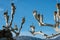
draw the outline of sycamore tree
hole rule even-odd
[[[35,28],[35,26],[33,25],[30,26],[31,29],[30,34],[31,32],[34,36],[35,35],[39,34],[45,36],[43,37],[50,39],[48,38],[52,38],[56,36],[60,35],[60,27],[59,29],[60,23],[60,3],[57,3],[56,8],[57,6],[57,11],[54,11],[54,16],[53,14],[55,23],[54,25],[52,24],[44,23],[43,20],[43,15],[39,14],[38,13],[35,9],[33,12],[33,15],[34,17],[37,21],[40,27],[41,26],[47,27],[45,26],[51,27],[58,33],[56,34],[51,34],[50,36],[41,31],[37,31],[36,33]]]
[[[12,1],[11,6],[11,16],[8,15],[8,10],[5,11],[4,14],[5,19],[6,23],[5,27],[4,25],[3,28],[4,29],[8,31],[9,29],[11,33],[11,31],[17,35],[15,36],[19,36],[19,35],[24,23],[25,23],[25,17],[22,18],[21,27],[20,25],[19,31],[17,25],[15,24],[13,29],[12,25],[13,21],[15,12],[16,11],[16,7]],[[10,20],[9,21],[9,19],[10,19]],[[17,33],[17,31],[18,31],[18,32]]]

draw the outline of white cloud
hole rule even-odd
[[[40,38],[44,39],[45,38],[41,35],[37,35],[33,36],[30,32],[26,31],[22,32],[21,32],[19,36],[30,36],[38,38]],[[14,34],[16,33],[11,32],[13,33],[13,37],[17,36]]]
[[[31,36],[33,35],[29,32],[26,31],[22,32],[21,32],[20,36]]]
[[[25,32],[21,32],[19,36],[33,36],[30,32],[24,31]],[[16,36],[15,33],[12,32],[14,38]]]
[[[40,38],[44,39],[45,37],[41,35],[37,35],[33,36],[30,32],[26,31],[22,32],[21,32],[20,36],[30,36]]]

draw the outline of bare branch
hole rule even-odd
[[[15,23],[14,30],[18,30],[17,25]]]
[[[42,31],[37,31],[36,33],[35,28],[35,26],[31,25],[31,27],[30,25],[31,31],[29,31],[31,34],[35,36],[35,35],[39,34],[44,36],[47,37],[48,35],[43,33]]]
[[[45,37],[48,39],[53,38],[59,35],[60,35],[60,33],[56,34],[54,34],[50,36]]]
[[[55,11],[54,14],[54,19],[56,23],[57,21],[57,11]]]
[[[8,11],[6,11],[5,13],[4,11],[4,15],[6,22],[6,27],[8,27],[8,23],[9,19]]]
[[[22,20],[21,26],[19,30],[19,35],[20,33],[20,32],[24,23],[25,23],[25,17],[23,17]]]
[[[11,15],[12,17],[10,23],[10,27],[11,27],[13,20],[15,12],[16,7],[15,7],[14,3],[11,4],[12,8]]]

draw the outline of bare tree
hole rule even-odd
[[[15,15],[16,7],[13,2],[12,4],[11,2],[11,16],[8,15],[8,10],[4,12],[5,22],[6,20],[6,24],[7,25],[3,26],[3,30],[1,31],[0,35],[3,35],[1,36],[0,37],[7,37],[9,39],[7,40],[11,40],[12,36],[12,35],[11,31],[17,35],[15,36],[19,36],[20,33],[23,27],[23,25],[25,22],[25,17],[22,18],[22,20],[20,28],[18,30],[18,26],[15,24],[13,29],[12,25],[14,16]],[[10,22],[9,20],[10,17]],[[5,31],[5,35],[4,33]],[[17,33],[17,31],[18,31],[18,32]]]
[[[36,35],[37,34],[38,34],[46,36],[46,38],[52,38],[56,36],[60,35],[60,27],[59,29],[60,23],[60,3],[58,3],[57,6],[57,11],[54,12],[54,18],[55,24],[48,24],[43,22],[43,15],[39,14],[38,13],[35,9],[33,12],[33,15],[34,17],[38,22],[40,26],[45,26],[43,27],[47,26],[51,27],[59,34],[54,34],[50,36],[44,33],[39,31],[40,32],[35,32],[35,27],[34,26],[30,27],[32,31],[29,32]]]

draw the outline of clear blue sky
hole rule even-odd
[[[54,24],[54,18],[53,20],[54,16],[53,18],[54,11],[56,11],[56,3],[58,2],[55,0],[14,0],[15,6],[16,6],[16,10],[14,19],[13,24],[14,26],[14,23],[18,25],[19,29],[20,27],[22,17],[25,17],[26,19],[26,21],[24,25],[23,24],[23,28],[21,32],[21,35],[26,35],[31,36],[30,32],[29,34],[30,26],[31,25],[34,23],[35,28],[36,26],[36,31],[40,31],[40,30],[49,35],[53,33],[56,33],[53,28],[46,26],[48,27],[43,27],[39,26],[37,20],[36,22],[36,18],[35,20],[32,13],[33,13],[33,10],[37,10],[38,12],[39,13],[44,15],[44,19],[43,19],[45,24],[46,23]],[[0,29],[2,29],[2,26],[6,24],[5,23],[4,16],[3,15],[4,11],[8,10],[10,16],[11,8],[11,0],[0,0]],[[42,35],[37,35],[34,37],[37,37],[42,38],[40,37],[44,38],[43,37]],[[59,3],[60,1],[60,0],[58,0]]]

